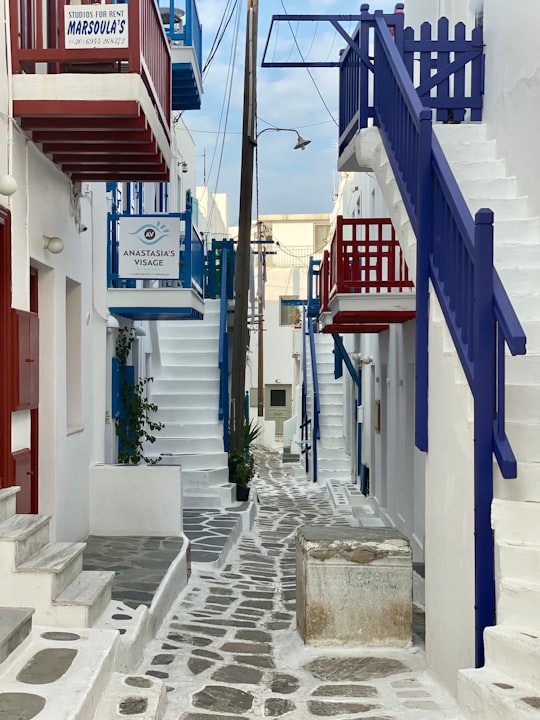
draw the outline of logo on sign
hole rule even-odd
[[[155,224],[146,224],[142,226],[130,234],[138,237],[139,240],[147,246],[154,245],[168,237],[170,233],[170,228],[159,222]]]

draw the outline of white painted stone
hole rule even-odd
[[[312,526],[299,527],[296,543],[297,563],[297,625],[300,635],[306,644],[325,645],[407,646],[411,642],[412,622],[412,556],[409,543],[400,533],[389,528],[328,528]]]
[[[90,497],[90,534],[109,536],[149,535],[164,536],[179,536],[182,532],[182,503],[181,468],[177,466],[157,465],[128,466],[124,465],[93,465],[90,469],[89,489]]]

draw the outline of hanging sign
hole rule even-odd
[[[119,277],[123,279],[143,278],[148,279],[179,279],[180,249],[182,222],[180,217],[173,217],[161,215],[147,215],[136,217],[130,216],[120,217],[118,221],[118,269]]]
[[[65,49],[83,48],[127,48],[129,44],[128,23],[128,4],[119,5],[68,5],[64,6]]]

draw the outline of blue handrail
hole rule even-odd
[[[427,340],[429,279],[432,282],[474,398],[475,540],[475,561],[476,665],[481,666],[484,660],[483,630],[495,622],[494,557],[490,515],[493,492],[493,453],[505,478],[517,477],[517,463],[505,433],[504,410],[504,377],[505,345],[515,354],[525,354],[525,334],[493,265],[493,213],[487,209],[478,210],[474,222],[431,126],[431,111],[423,108],[382,15],[378,10],[374,17],[375,33],[374,58],[374,119],[379,128],[413,228],[417,237],[417,339],[416,438],[419,449],[427,449]]]
[[[310,318],[308,321],[308,331],[310,346],[311,365],[313,392],[313,416],[312,439],[312,457],[313,467],[312,476],[313,482],[317,482],[318,478],[317,442],[320,438],[320,426],[319,422],[320,408],[320,403],[318,379],[314,334],[314,321]]]
[[[219,419],[223,421],[224,450],[228,453],[229,447],[229,394],[228,385],[229,365],[228,358],[229,354],[228,349],[227,312],[228,305],[227,282],[228,248],[223,247],[221,258],[221,284],[220,307],[219,338],[219,346],[218,361],[220,372],[219,409]]]

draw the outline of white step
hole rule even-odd
[[[32,616],[34,613],[34,608],[10,607],[0,607],[0,665],[28,636],[32,629]]]
[[[507,625],[498,625],[498,626],[486,628],[484,635],[486,665],[491,669],[515,678],[519,678],[520,683],[540,689],[540,637],[524,631],[518,627]]]
[[[34,554],[49,541],[49,527],[50,517],[45,515],[26,515],[22,514],[11,516],[0,524],[0,565],[13,569]]]
[[[488,200],[484,195],[477,196],[477,194],[465,196],[468,206],[474,219],[475,213],[481,208],[489,207],[494,213],[494,217],[501,220],[512,220],[528,217],[529,211],[528,198],[523,196],[508,198],[498,198],[490,197]]]
[[[192,454],[161,454],[161,461],[164,465],[169,464],[180,465],[183,470],[210,470],[218,468],[228,467],[228,456],[226,452],[214,452],[216,453]],[[158,455],[155,452],[154,456]]]
[[[48,586],[51,600],[56,597],[82,572],[83,560],[83,552],[87,543],[49,543],[17,567],[17,576],[12,584],[19,585],[23,579],[28,587],[27,597],[31,597],[31,589],[35,582]],[[36,581],[32,575],[40,576]],[[27,577],[23,578],[26,573]]]
[[[184,395],[188,389],[190,394],[198,393],[202,395],[219,395],[219,378],[212,379],[196,378],[189,379],[187,382],[181,380],[165,379],[155,379],[151,387],[151,392],[152,396],[157,395]]]
[[[155,442],[147,447],[155,454],[192,454],[217,453],[223,450],[223,439],[218,437],[200,438],[189,438],[167,437],[157,436]]]
[[[211,425],[215,422],[223,422],[218,420],[218,401],[212,400],[212,406],[192,406],[176,407],[168,405],[158,405],[158,411],[151,416],[167,425],[176,422],[184,424],[194,421],[203,425],[207,423]]]
[[[217,355],[218,349],[218,343],[217,339],[206,337],[199,337],[193,341],[189,341],[181,336],[165,338],[160,336],[160,347],[161,355],[172,353],[184,357],[188,360],[191,358],[196,361],[198,357],[202,357],[206,354],[213,355]]]
[[[496,541],[510,543],[521,542],[531,544],[539,543],[540,513],[540,503],[530,502],[512,502],[495,499],[492,504],[492,526],[495,532]]]
[[[209,470],[190,470],[182,469],[182,484],[184,488],[192,490],[195,488],[208,488],[217,485],[221,485],[228,482],[228,467],[222,467]]]
[[[441,144],[448,161],[451,165],[455,162],[468,162],[472,157],[476,161],[494,160],[498,159],[496,153],[496,140],[472,141],[452,142],[444,140]]]
[[[91,627],[102,615],[111,599],[111,588],[115,573],[106,571],[83,571],[78,576],[54,601],[50,614],[51,618],[50,624],[58,625],[62,624],[68,627]]]
[[[0,524],[15,514],[16,510],[16,495],[19,490],[18,486],[0,489]]]
[[[163,365],[159,374],[159,379],[184,380],[195,378],[212,380],[219,379],[220,375],[220,371],[218,365],[217,358],[211,361],[208,357],[208,362],[202,361],[197,365],[177,364]],[[168,353],[169,357],[172,354]]]
[[[488,177],[492,177],[496,178],[505,176],[506,172],[506,166],[504,160],[499,159],[483,160],[477,160],[470,158],[467,160],[454,161],[450,162],[451,169],[459,184],[465,180],[482,180]]]
[[[227,483],[222,485],[200,490],[189,490],[186,488],[183,494],[183,507],[187,509],[202,508],[218,508],[231,507],[236,501],[236,485],[233,483]]]
[[[526,501],[540,503],[540,483],[538,463],[534,462],[526,462],[518,461],[517,478],[511,479],[502,478],[497,465],[494,466],[494,496],[500,500],[517,501]]]
[[[216,420],[213,422],[200,422],[198,417],[196,422],[191,423],[168,421],[165,428],[159,433],[159,437],[170,437],[193,438],[193,439],[205,437],[219,438],[223,441],[223,424]]]
[[[94,630],[77,628],[76,632],[70,631],[63,639],[51,640],[51,634],[60,631],[57,627],[44,626],[38,627],[34,626],[30,642],[26,643],[11,655],[0,668],[0,681],[3,693],[29,693],[42,697],[45,701],[44,706],[38,716],[40,720],[92,720],[99,701],[109,682],[113,669],[116,650],[120,636],[116,630]],[[51,671],[51,681],[32,684],[17,678],[29,663],[39,664],[41,659],[42,664],[47,663]],[[54,651],[59,649],[73,651],[74,656],[67,668],[61,666],[59,661],[55,660]],[[31,717],[13,708],[12,718]],[[65,670],[55,679],[54,672],[58,662],[58,671]],[[109,720],[108,716],[102,716],[99,720]],[[44,656],[38,653],[54,653]]]
[[[517,685],[509,676],[485,668],[477,670],[460,670],[458,677],[458,698],[463,720],[538,720],[538,709],[524,701],[524,698],[533,698],[538,701],[536,688],[523,685]]]
[[[94,716],[94,720],[114,720],[129,717],[135,717],[139,720],[161,720],[164,716],[167,699],[166,685],[159,679],[143,675],[126,675],[119,673],[113,673],[109,683],[101,697]]]
[[[435,122],[433,124],[433,130],[441,144],[449,142],[481,142],[487,140],[487,126],[483,123],[471,123],[465,122],[452,124]]]
[[[499,596],[497,606],[497,622],[518,626],[534,634],[540,634],[540,614],[538,610],[540,606],[540,583],[525,582],[520,580],[508,579],[503,577],[499,584]]]
[[[216,418],[219,406],[219,396],[214,392],[205,392],[185,390],[174,394],[164,391],[157,392],[153,391],[151,395],[151,399],[158,407],[158,413],[160,409],[187,408],[198,413],[200,408],[202,410],[213,410]]]

